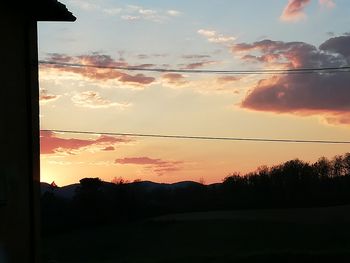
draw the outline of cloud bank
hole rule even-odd
[[[350,124],[350,120],[349,116],[350,112],[350,73],[325,73],[299,74],[291,74],[268,77],[259,81],[250,91],[242,102],[241,107],[248,109],[259,111],[265,111],[279,113],[291,113],[301,115],[319,115],[324,117],[329,123],[344,124]],[[240,54],[242,60],[257,63],[261,63],[265,66],[273,65],[278,65],[282,68],[307,68],[340,67],[345,66],[350,64],[350,36],[341,36],[328,39],[317,48],[310,44],[302,42],[289,42],[266,40],[253,43],[240,43],[232,47],[232,52]]]

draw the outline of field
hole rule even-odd
[[[119,224],[90,229],[85,229],[50,237],[43,240],[43,252],[44,262],[61,263],[104,263],[121,262],[125,263],[196,262],[318,262],[350,262],[350,207],[345,206],[327,208],[272,210],[256,210],[195,213],[171,215],[155,218],[145,221],[119,225]]]

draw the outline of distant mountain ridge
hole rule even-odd
[[[134,182],[128,183],[123,184],[123,185],[137,188],[146,192],[151,192],[157,190],[166,190],[183,189],[193,187],[203,186],[203,184],[197,182],[191,181],[184,181],[173,183],[158,183],[150,181],[142,181],[138,182]],[[58,197],[66,199],[73,199],[77,188],[81,185],[78,183],[69,185],[61,187],[52,187],[50,184],[42,182],[41,185],[41,194],[48,192],[50,192],[54,194]],[[113,187],[118,185],[116,184],[107,182],[103,182],[101,188],[100,188],[103,192]]]

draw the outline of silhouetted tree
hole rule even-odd
[[[77,187],[75,196],[74,200],[75,208],[75,213],[78,218],[80,222],[95,223],[98,221],[101,221],[108,211],[103,194],[100,188],[104,183],[98,178],[85,178],[80,180],[80,186]]]
[[[350,176],[350,153],[346,153],[343,157],[343,163],[344,175],[349,176]]]
[[[318,161],[313,164],[313,169],[315,173],[318,178],[323,179],[328,178],[331,174],[332,169],[332,165],[330,161],[324,157],[322,157],[318,159]]]

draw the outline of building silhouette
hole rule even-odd
[[[14,263],[39,262],[39,202],[40,192],[39,156],[40,152],[39,143],[39,98],[38,75],[37,21],[75,21],[75,17],[67,10],[66,6],[55,0],[40,0],[14,1],[10,0],[1,4],[0,19],[1,39],[0,43],[1,51],[1,61],[0,66],[1,70],[0,107],[1,116],[0,127],[1,152],[0,165],[0,262],[5,263],[9,262]]]

